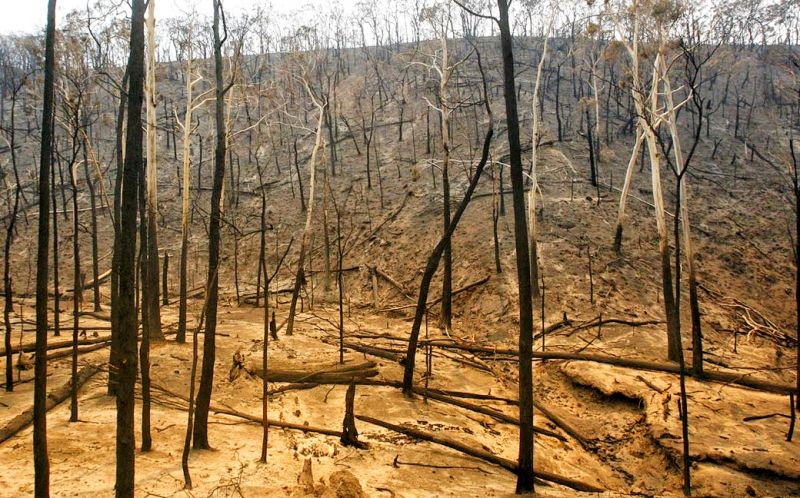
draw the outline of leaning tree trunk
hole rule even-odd
[[[797,404],[796,408],[800,411],[800,179],[798,176],[798,162],[791,137],[789,142],[793,167],[793,192],[795,200],[795,259],[795,294],[796,316],[796,391],[795,400]]]
[[[39,181],[39,212],[35,309],[36,317],[36,343],[34,395],[33,448],[34,453],[35,497],[49,497],[49,462],[46,433],[47,429],[46,415],[47,407],[47,320],[49,229],[49,209],[50,195],[49,184],[52,166],[53,118],[54,109],[55,19],[56,0],[49,0],[45,44],[45,59]]]
[[[137,214],[137,196],[138,178],[142,165],[142,115],[144,70],[144,0],[132,0],[130,51],[128,66],[129,75],[127,129],[120,209],[119,244],[114,251],[119,253],[117,260],[118,287],[117,312],[118,355],[112,355],[111,369],[117,372],[116,398],[117,416],[116,445],[116,476],[115,493],[118,498],[132,498],[134,494],[135,445],[134,428],[137,325],[135,303],[135,257]]]
[[[621,251],[621,247],[625,218],[625,214],[626,206],[631,184],[634,169],[636,165],[636,161],[644,139],[644,134],[641,130],[637,130],[636,139],[626,171],[625,177],[619,203],[617,224],[614,242],[614,250],[618,255]]]
[[[304,263],[306,248],[306,242],[310,235],[311,229],[315,190],[316,156],[322,142],[324,107],[328,104],[319,102],[314,99],[320,115],[318,119],[315,144],[311,156],[309,163],[309,196],[306,214],[306,220],[304,229],[301,238],[298,263],[287,322],[286,335],[292,335],[297,302],[302,285],[305,279],[304,274]]]
[[[413,323],[406,355],[403,382],[403,393],[409,397],[413,395],[413,377],[415,365],[415,359],[419,335],[423,320],[427,313],[427,299],[431,282],[440,262],[447,242],[452,236],[462,215],[466,208],[477,185],[489,155],[489,149],[493,132],[493,127],[490,114],[490,125],[485,138],[481,159],[471,180],[468,188],[461,203],[455,212],[452,221],[428,258],[422,279]]]
[[[537,172],[538,162],[538,145],[540,134],[540,110],[538,105],[543,67],[547,56],[549,34],[550,28],[544,37],[543,50],[537,69],[532,102],[532,118],[531,185],[529,193],[528,212],[528,230],[531,274],[530,278],[533,297],[539,297],[540,293],[539,280],[538,246],[536,211],[536,195],[538,187],[538,176]]]

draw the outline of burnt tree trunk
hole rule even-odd
[[[116,476],[115,493],[118,498],[132,498],[134,494],[135,447],[134,426],[137,325],[135,305],[135,256],[137,217],[137,200],[138,179],[142,165],[142,116],[144,72],[144,0],[132,0],[130,47],[128,66],[129,75],[127,129],[120,209],[119,244],[114,250],[120,254],[117,259],[118,287],[117,318],[119,351],[117,355],[112,355],[111,369],[117,371],[116,399],[117,415],[116,444]]]
[[[515,239],[515,246],[519,292],[520,323],[519,328],[519,380],[520,424],[518,465],[520,470],[517,480],[516,493],[526,493],[533,491],[533,390],[532,363],[533,329],[532,294],[524,189],[518,114],[515,90],[515,80],[512,36],[509,24],[508,4],[506,0],[498,0],[500,37],[503,60],[504,88],[508,133],[514,215]]]
[[[214,0],[214,13],[213,28],[214,36],[215,90],[216,100],[215,105],[216,139],[213,185],[211,199],[211,208],[209,224],[208,289],[208,305],[206,315],[206,328],[204,337],[202,371],[197,395],[193,433],[193,448],[198,449],[209,449],[208,434],[208,415],[213,384],[215,353],[215,340],[219,286],[217,277],[220,257],[221,200],[225,171],[226,131],[224,101],[226,90],[223,83],[223,71],[222,46],[226,38],[220,36],[220,20],[222,8],[221,0]]]
[[[124,90],[128,88],[130,69],[127,65],[121,84],[120,101],[117,114],[116,129],[115,158],[117,168],[114,187],[113,218],[114,235],[111,278],[111,322],[112,326],[109,364],[113,364],[119,353],[119,336],[118,307],[117,303],[119,291],[119,253],[118,249],[121,245],[121,214],[122,182],[124,171],[123,142],[123,134],[126,103],[127,99]],[[108,375],[108,395],[116,395],[117,383],[117,372],[110,368]]]
[[[6,372],[6,382],[5,389],[9,392],[13,391],[12,340],[12,330],[10,316],[13,311],[13,297],[12,280],[10,276],[10,259],[17,215],[19,210],[19,203],[22,192],[22,187],[17,166],[15,136],[15,111],[17,94],[22,84],[14,89],[12,96],[10,115],[9,144],[12,167],[16,183],[14,193],[14,200],[9,217],[4,248],[3,280],[4,284],[4,304],[3,317],[5,330]]]
[[[39,181],[39,197],[38,206],[39,212],[35,311],[36,315],[36,346],[34,392],[33,441],[35,484],[35,496],[49,498],[49,461],[47,445],[46,405],[47,401],[47,323],[49,224],[49,207],[50,198],[49,183],[51,175],[54,110],[55,20],[56,0],[48,0],[47,24],[45,42],[45,60]]]

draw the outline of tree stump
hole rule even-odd
[[[361,449],[367,448],[367,444],[358,440],[358,432],[355,425],[354,410],[355,384],[351,383],[348,388],[345,400],[345,414],[343,422],[343,428],[342,435],[340,439],[341,443],[345,446],[352,446]]]

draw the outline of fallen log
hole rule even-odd
[[[49,351],[73,346],[73,342],[71,338],[66,340],[56,341],[48,343],[47,350]],[[110,335],[102,337],[79,339],[78,344],[79,346],[95,344],[106,342],[111,340]],[[12,354],[16,354],[21,351],[26,353],[35,351],[35,343],[26,343],[19,347],[12,347]],[[0,356],[5,355],[5,347],[0,350]]]
[[[383,226],[396,218],[406,205],[408,198],[414,194],[409,190],[403,198],[401,204],[382,221],[367,235],[365,237],[349,248],[345,250],[344,254],[345,256],[355,247],[373,239]]]
[[[108,347],[110,344],[110,340],[100,343],[84,347],[78,349],[77,354],[80,355],[84,354]],[[67,357],[70,357],[72,354],[72,349],[67,350],[59,351],[47,355],[47,361],[50,361]]]
[[[578,430],[563,418],[557,414],[549,407],[541,403],[534,400],[534,408],[540,411],[548,419],[554,424],[581,444],[581,446],[587,449],[591,447],[591,442]]]
[[[0,430],[0,443],[4,442],[32,423],[33,419],[33,406],[27,409],[12,419],[4,426]],[[70,380],[47,395],[46,410],[50,410],[65,400],[70,397],[72,385]],[[78,372],[76,382],[78,389],[96,373],[101,369],[95,366],[86,366]]]
[[[335,437],[341,438],[342,432],[334,430],[324,428],[320,428],[302,424],[298,424],[282,421],[273,420],[268,418],[267,421],[268,426],[296,430],[303,432],[309,432],[322,434]],[[244,419],[262,426],[263,424],[263,418],[238,411],[228,407],[222,408],[215,406],[211,406],[210,410],[217,414],[222,414],[236,417]]]
[[[413,392],[421,395],[425,395],[430,399],[440,402],[456,406],[489,416],[497,420],[514,425],[519,425],[518,418],[513,417],[497,410],[470,403],[433,392],[417,387],[412,387]],[[553,437],[563,442],[568,441],[565,437],[550,430],[534,426],[534,432],[545,436]]]
[[[359,344],[345,341],[343,345],[347,349],[382,358],[395,362],[399,362],[402,358],[402,354],[389,349]],[[322,341],[333,345],[334,342]],[[334,345],[338,345],[338,341],[337,343]]]
[[[347,385],[352,384],[370,386],[383,386],[397,388],[402,388],[402,383],[398,381],[384,381],[366,378],[360,378],[353,380],[353,376],[345,375],[349,372],[357,371],[365,365],[375,365],[372,361],[361,364],[338,366],[340,375],[336,375],[321,381],[323,375],[319,373],[312,373],[313,377],[307,377],[302,381],[288,381],[274,380],[276,382],[294,382],[293,384],[279,387],[269,391],[268,395],[299,389],[311,389],[323,384],[332,385]],[[515,404],[514,400],[473,393],[465,393],[436,389],[426,389],[419,387],[412,388],[416,394],[424,395],[433,400],[457,406],[486,415],[501,421],[515,425],[519,423],[517,419],[498,411],[456,399],[453,397],[468,397],[498,401],[509,402]],[[588,445],[586,438],[550,410],[540,404],[535,405],[545,416],[584,446]],[[561,440],[566,441],[564,437],[559,434],[540,427],[534,427],[534,432]],[[273,371],[268,369],[269,380],[273,381]],[[252,373],[261,378],[261,369]],[[299,374],[299,372],[292,372],[292,376]],[[262,419],[258,419],[259,424]]]
[[[107,321],[111,322],[111,319],[110,314],[106,314],[101,312],[95,312],[93,311],[89,312],[85,311],[80,313],[81,316],[89,316],[98,320]]]
[[[465,393],[436,389],[428,389],[415,386],[412,388],[414,393],[442,403],[448,404],[486,415],[499,421],[515,425],[519,425],[518,419],[497,410],[456,399],[458,397],[467,397],[506,402],[514,400],[471,393]],[[403,384],[398,381],[386,381],[371,379],[360,379],[350,382],[346,379],[341,379],[336,382],[316,383],[297,383],[284,386],[269,391],[268,395],[294,390],[302,390],[315,388],[322,384],[345,385],[356,384],[354,385],[389,387],[401,389]],[[534,432],[544,436],[552,437],[563,442],[568,441],[565,437],[557,433],[544,428],[534,426]],[[576,438],[583,445],[585,441]],[[555,420],[555,425],[560,425]]]
[[[390,275],[376,266],[374,268],[377,275],[381,277],[389,283],[394,287],[405,297],[413,300],[413,298],[403,285],[401,284]]]
[[[111,274],[111,270],[110,269],[98,276],[97,279],[93,280],[90,282],[83,285],[82,290],[90,290],[108,280]],[[69,288],[64,291],[66,293],[73,293],[75,289]]]
[[[566,314],[564,311],[563,319],[560,321],[545,327],[544,331],[534,334],[533,339],[534,343],[538,339],[545,335],[550,334],[562,328],[570,326],[573,324],[573,321],[567,318]]]
[[[475,448],[456,440],[410,427],[393,424],[372,417],[361,415],[356,415],[357,419],[412,437],[451,448],[460,452],[502,467],[516,474],[519,470],[516,462],[496,455],[480,448]],[[534,469],[534,477],[568,487],[577,491],[592,492],[602,492],[606,490],[596,485],[584,482],[545,471]]]
[[[368,361],[369,362],[347,365],[338,365],[320,368],[316,370],[295,370],[268,368],[267,373],[267,380],[273,382],[308,383],[329,383],[352,382],[356,380],[377,376],[379,372],[377,366],[374,362]],[[263,379],[263,369],[257,366],[251,365],[245,368],[250,374]]]
[[[201,286],[199,287],[186,292],[187,299],[193,298],[197,298],[202,297],[205,293],[205,286]]]
[[[632,359],[592,353],[577,353],[562,351],[533,351],[533,359],[542,359],[578,361],[590,361],[628,368],[676,374],[680,374],[680,369],[677,364],[640,359]],[[796,387],[787,383],[774,382],[753,378],[751,373],[743,373],[727,372],[706,368],[703,373],[703,377],[695,380],[703,380],[735,385],[762,391],[785,395],[795,391]],[[456,344],[452,342],[439,339],[428,341],[433,345],[441,348],[496,355],[518,356],[518,350],[507,348],[493,348],[470,345]],[[684,373],[688,376],[692,376],[692,372],[688,370]]]
[[[341,437],[342,433],[339,431],[315,427],[303,424],[297,424],[283,421],[268,419],[267,421],[269,426],[295,430],[322,434],[337,437]],[[221,407],[212,405],[209,409],[213,413],[226,415],[240,418],[255,423],[260,426],[263,426],[263,419],[260,417],[241,412],[230,407]],[[177,393],[157,384],[150,384],[154,390],[181,400],[188,404],[188,397]]]
[[[484,284],[490,280],[490,275],[473,282],[465,285],[451,292],[451,296],[455,296],[462,293]],[[415,304],[409,304],[388,308],[384,308],[380,310],[384,312],[399,311],[418,306]],[[433,300],[427,301],[426,306],[428,309],[443,301],[441,296]]]
[[[598,316],[597,318],[581,324],[577,325],[570,330],[569,336],[578,331],[590,328],[614,324],[621,325],[626,325],[634,327],[652,325],[664,324],[666,322],[662,320],[650,320],[638,321],[612,318],[610,319],[604,319]]]

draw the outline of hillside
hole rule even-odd
[[[428,63],[439,41],[343,49],[334,64],[331,50],[242,57],[227,103],[228,149],[223,206],[219,304],[209,436],[212,449],[191,451],[192,491],[185,490],[181,464],[192,369],[192,331],[202,346],[214,138],[213,102],[199,107],[192,146],[191,209],[188,273],[188,342],[176,344],[181,236],[181,130],[176,124],[185,113],[185,76],[179,62],[158,65],[158,244],[170,302],[160,307],[165,340],[152,343],[150,353],[153,451],[136,455],[136,496],[512,496],[517,453],[519,308],[502,66],[498,37],[479,38],[495,132],[488,165],[453,236],[453,325],[449,333],[441,325],[442,269],[434,276],[415,367],[416,396],[404,397],[399,388],[423,270],[442,233],[442,127],[428,104],[441,96],[435,71],[413,61]],[[573,59],[576,42],[554,36],[545,72],[537,169],[538,261],[543,297],[534,299],[534,376],[536,493],[542,496],[665,496],[681,494],[682,439],[677,364],[667,362],[666,321],[650,165],[644,153],[633,171],[621,252],[613,248],[622,185],[635,140],[632,104],[622,77],[625,53],[604,55],[603,125],[597,124],[597,183],[592,186],[586,121],[594,110],[589,81]],[[787,136],[795,126],[765,89],[750,101],[746,127],[739,107],[751,79],[780,88],[785,75],[779,47],[763,50],[721,46],[702,92],[713,111],[704,125],[687,176],[690,212],[707,377],[686,379],[693,496],[800,496],[800,442],[786,440],[795,374],[796,322],[793,197]],[[90,375],[79,391],[80,421],[70,423],[68,401],[47,413],[53,496],[110,496],[114,491],[115,398],[107,395],[111,288],[105,279],[99,285],[101,311],[95,311],[91,286],[85,286],[79,305],[84,336],[78,368]],[[114,191],[116,99],[111,93],[87,89],[93,154],[69,158],[67,129],[61,130],[57,175],[91,162],[100,174],[79,172],[79,234],[73,233],[69,178],[55,190],[61,333],[66,352],[73,326],[73,237],[79,237],[85,285],[94,279],[92,242],[99,275],[111,269],[114,232],[111,216]],[[12,344],[31,350],[35,341],[34,300],[38,139],[33,112],[16,155],[26,188],[9,261],[13,283]],[[477,165],[488,120],[481,104],[481,76],[467,40],[452,38],[452,60],[467,57],[454,76],[453,98],[463,103],[452,114],[449,176],[452,210],[458,206]],[[32,405],[33,369],[15,370],[14,392],[0,394],[0,495],[32,496],[34,473],[31,427],[5,437],[3,432]],[[269,310],[275,312],[278,339],[269,341],[269,369],[293,374],[270,383],[268,463],[260,463],[264,319],[259,253],[263,232],[270,285]],[[516,40],[524,167],[531,166],[533,89],[542,39],[519,36]],[[356,380],[354,411],[362,448],[343,446],[339,440],[349,375],[317,378],[338,368],[340,305],[344,328],[344,365],[369,372]],[[304,225],[312,201],[311,230],[293,336],[285,334]],[[318,113],[300,82],[336,103],[315,165],[312,161]],[[664,162],[661,171],[673,262],[676,179]],[[689,292],[685,272],[679,297],[683,349],[691,366],[692,350]],[[48,360],[51,392],[70,380],[71,359],[65,354]],[[387,423],[459,442],[473,455],[385,427]],[[687,105],[678,119],[681,136],[690,142],[696,116]],[[194,90],[196,96],[211,88],[211,59],[195,61],[205,78]],[[6,184],[11,184],[10,149],[0,152]],[[337,288],[337,254],[341,246],[342,300]],[[140,388],[137,384],[136,441],[140,440]],[[97,203],[97,232],[93,240],[90,202]],[[10,213],[11,187],[0,208]]]

